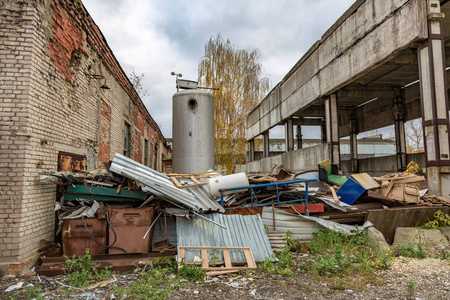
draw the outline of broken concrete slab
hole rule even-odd
[[[446,247],[450,245],[449,242],[442,232],[438,229],[423,229],[415,227],[397,227],[394,238],[394,244],[406,244],[411,243],[420,245],[426,249],[430,249],[436,246],[442,245]]]
[[[450,241],[450,227],[444,227],[440,228],[440,230],[444,236],[445,236],[448,241]]]
[[[373,249],[378,251],[383,250],[389,251],[390,250],[390,246],[389,245],[386,241],[384,235],[378,230],[374,227],[373,226],[365,229],[365,230],[368,235],[370,239],[370,244]]]

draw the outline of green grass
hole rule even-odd
[[[349,275],[357,273],[361,273],[372,272],[377,269],[385,269],[389,267],[390,263],[390,254],[386,251],[377,251],[371,247],[371,241],[366,232],[362,231],[353,236],[348,235],[327,230],[314,233],[314,239],[309,244],[312,254],[315,254],[315,259],[309,259],[301,268],[311,271],[314,274],[320,276],[330,276]]]
[[[203,270],[201,266],[197,266],[192,264],[187,264],[183,261],[182,261],[179,268],[178,269],[178,273],[177,273],[179,277],[186,279],[190,281],[199,281],[203,279],[205,275],[205,271]]]
[[[423,259],[427,257],[427,253],[425,249],[423,249],[421,245],[417,244],[410,243],[406,244],[399,244],[394,246],[395,250],[395,253],[400,256],[406,257],[410,257],[414,258]]]
[[[116,287],[114,291],[114,295],[120,299],[131,299],[148,300],[167,299],[174,290],[177,280],[172,278],[168,276],[170,272],[170,268],[154,268],[142,274],[142,278],[136,282],[128,286],[124,287]]]
[[[64,272],[67,276],[66,281],[68,285],[75,287],[84,287],[96,281],[100,281],[109,278],[110,274],[111,274],[110,267],[106,267],[101,270],[98,270],[99,264],[93,261],[88,249],[87,248],[84,256],[78,256],[78,258],[75,254],[72,258],[66,257],[65,259]]]

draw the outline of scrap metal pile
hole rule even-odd
[[[327,161],[320,162],[318,170],[294,173],[282,166],[275,166],[269,174],[254,174],[248,176],[244,173],[223,176],[217,171],[207,171],[196,174],[161,173],[117,153],[107,169],[88,172],[47,172],[39,175],[41,182],[58,185],[58,201],[54,207],[59,222],[55,241],[61,243],[64,256],[83,255],[86,248],[96,255],[132,255],[127,259],[132,260],[135,254],[144,255],[150,261],[159,255],[150,252],[165,251],[169,255],[175,255],[175,244],[169,244],[167,216],[176,217],[176,247],[183,247],[182,254],[189,258],[204,260],[205,254],[220,248],[222,259],[241,261],[244,254],[249,268],[254,266],[254,261],[262,261],[266,258],[273,259],[272,252],[280,247],[281,237],[288,231],[292,231],[295,239],[310,240],[313,232],[325,229],[354,234],[356,224],[362,228],[373,225],[384,234],[388,242],[392,242],[393,230],[400,226],[413,226],[428,221],[438,209],[448,213],[450,200],[426,194],[425,178],[414,174],[397,173],[379,177],[372,177],[365,173],[353,174],[348,178],[339,175],[336,166]],[[152,238],[156,220],[164,218],[165,241],[153,243]],[[40,274],[54,274],[62,269],[48,263],[41,266]],[[224,272],[236,271],[239,267],[225,264]],[[244,253],[236,254],[237,248]],[[216,275],[222,271],[212,270]],[[270,230],[266,235],[265,225]]]

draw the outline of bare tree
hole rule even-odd
[[[406,122],[405,127],[405,131],[407,148],[410,149],[410,152],[415,151],[419,151],[424,148],[423,147],[423,138],[422,119],[420,118],[418,119],[412,120],[408,122]]]
[[[141,75],[137,75],[134,70],[133,70],[131,74],[129,75],[129,79],[137,93],[142,100],[148,96],[149,96],[148,90],[144,88],[142,84],[144,76],[144,73],[141,73]]]

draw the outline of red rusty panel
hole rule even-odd
[[[86,248],[90,249],[90,254],[94,255],[101,252],[104,248],[96,243],[89,234],[83,224],[82,219],[75,219],[71,220],[65,220],[62,233],[63,251],[64,256],[73,256],[74,254],[78,256],[85,254],[85,250]],[[94,238],[100,243],[104,245],[107,243],[106,236],[107,223],[105,219],[85,218],[84,220],[87,227]]]
[[[148,253],[150,250],[154,227],[144,240],[143,238],[150,225],[151,225],[155,217],[155,209],[152,205],[148,207],[140,208],[112,208],[110,211],[110,222],[118,238],[113,246],[122,248],[128,252],[126,253]],[[108,250],[110,254],[116,254],[125,253],[120,249],[112,247]],[[109,240],[110,246],[114,241],[114,234],[111,228],[109,228]]]
[[[288,207],[278,208],[292,214],[299,213],[303,213],[305,212],[305,208],[304,205],[292,205]],[[308,204],[308,207],[309,213],[319,213],[324,212],[324,204],[320,203],[316,204]]]

